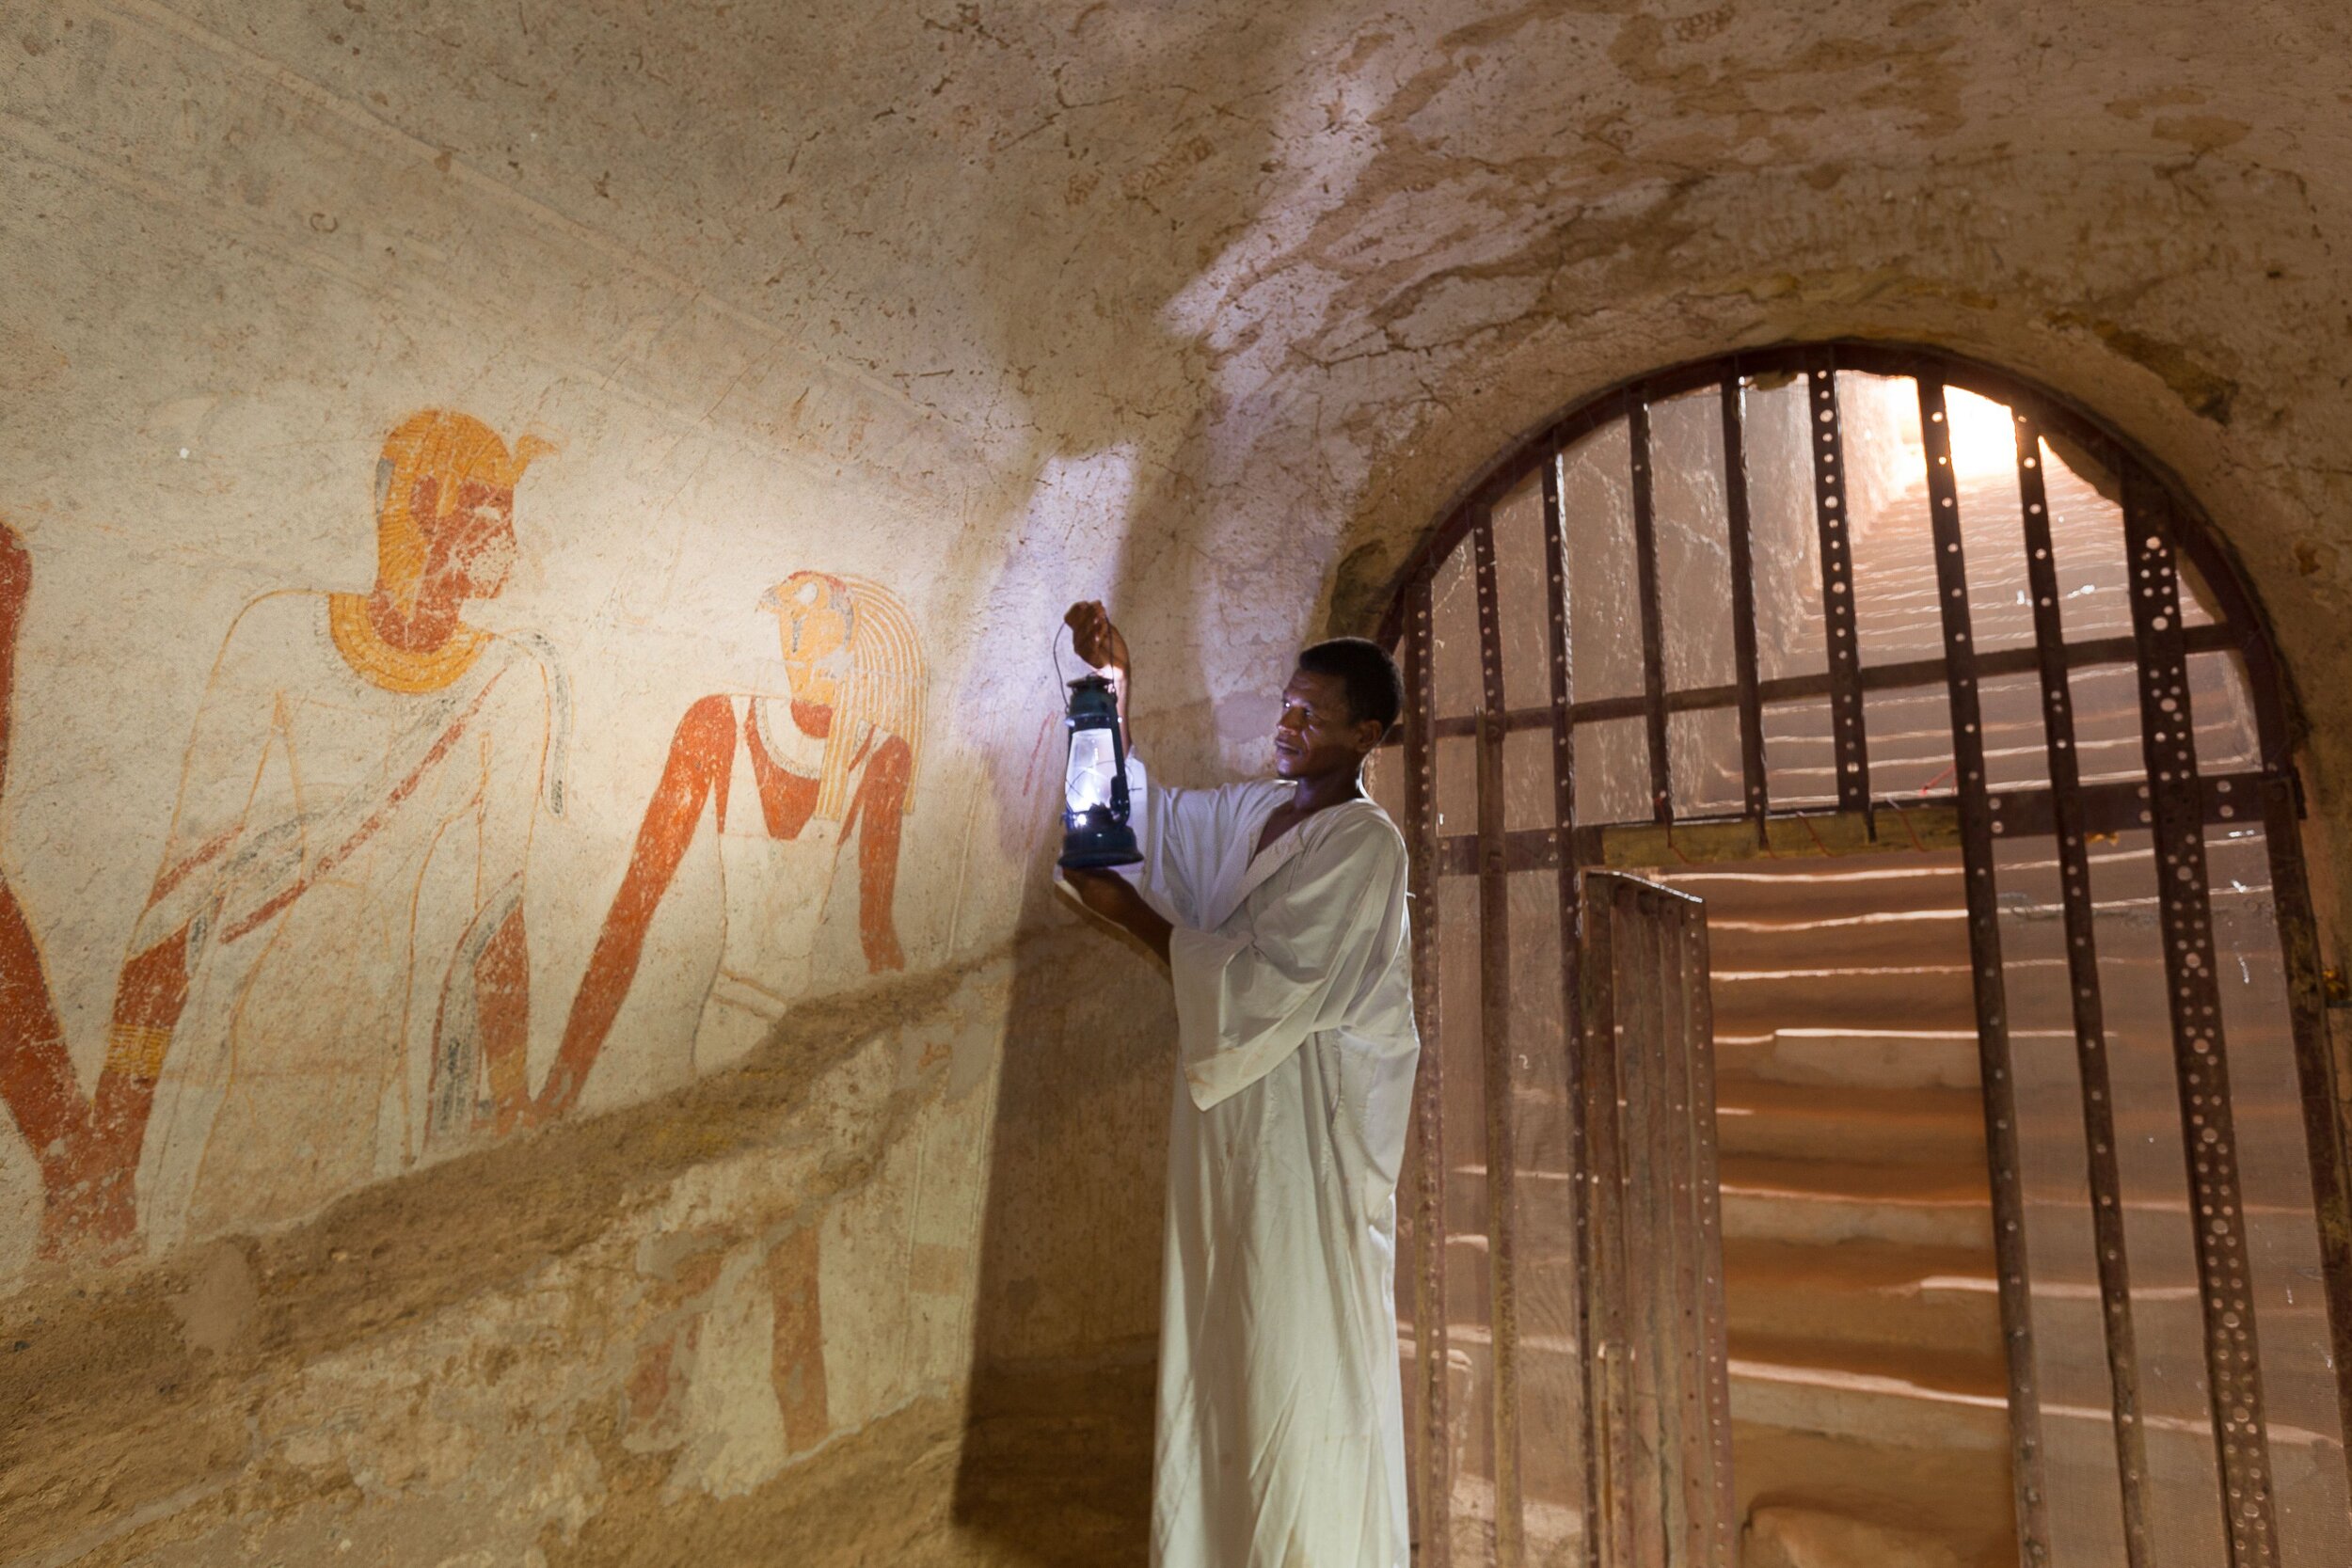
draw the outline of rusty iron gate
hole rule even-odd
[[[2319,1568],[2352,1560],[2344,1432],[2352,1425],[2352,1235],[2321,970],[2301,851],[2293,709],[2260,612],[2196,504],[2130,444],[2053,395],[1934,351],[1841,341],[1761,351],[1644,377],[1554,420],[1493,467],[1406,567],[1384,630],[1408,683],[1401,754],[1375,781],[1410,847],[1423,1062],[1404,1211],[1399,1297],[1418,1559],[1432,1567],[1606,1562],[1592,1484],[1589,1284],[1580,1267],[1579,1036],[1581,876],[1765,856],[1957,849],[1963,876],[2020,1562]],[[1740,1416],[1736,1375],[1729,1411],[1708,1411],[1710,1454]]]
[[[1587,1389],[1585,1505],[1593,1560],[1607,1568],[1733,1568],[1738,1548],[1732,1462],[1705,911],[1700,899],[1620,874],[1584,875],[1575,942],[1581,956],[1580,999],[1582,1048],[1571,1063],[1581,1209],[1576,1215],[1582,1290],[1582,1377]]]

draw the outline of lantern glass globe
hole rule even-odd
[[[1112,783],[1117,768],[1111,730],[1089,728],[1073,732],[1066,779],[1067,806],[1073,815],[1107,806],[1112,799]]]

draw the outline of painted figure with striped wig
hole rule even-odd
[[[541,1117],[560,1115],[579,1099],[644,963],[697,972],[690,990],[702,1000],[690,1054],[634,1043],[667,1032],[631,1027],[630,1059],[607,1068],[640,1093],[671,1086],[739,1057],[761,1041],[794,1001],[906,965],[893,909],[903,822],[913,807],[924,718],[925,669],[913,621],[898,595],[867,578],[801,570],[771,585],[755,602],[758,612],[773,616],[784,675],[780,689],[711,694],[691,705],[679,721],[536,1110]]]

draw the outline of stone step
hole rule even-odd
[[[1814,1340],[1756,1340],[1735,1349],[1728,1361],[1734,1421],[1820,1435],[1865,1439],[1899,1448],[1933,1449],[1954,1442],[1967,1449],[2001,1451],[2007,1443],[2006,1384],[1999,1363],[1918,1353],[1879,1354]],[[1574,1431],[1580,1424],[1578,1348],[1570,1338],[1521,1334],[1518,1345],[1522,1432]],[[1459,1452],[1481,1470],[1491,1449],[1492,1341],[1484,1324],[1449,1323],[1446,1342],[1454,1375],[1449,1391]],[[1522,1466],[1532,1494],[1571,1501],[1581,1488],[1569,1444],[1522,1446]],[[1416,1341],[1408,1329],[1399,1331],[1409,1380]],[[1558,1462],[1538,1467],[1547,1453]]]
[[[1856,1241],[1922,1246],[1991,1250],[1989,1198],[1982,1167],[1883,1167],[1865,1163],[1726,1154],[1720,1163],[1724,1237],[1824,1244]],[[1485,1166],[1466,1164],[1452,1169],[1448,1207],[1449,1236],[1483,1236],[1488,1228]],[[1519,1202],[1565,1214],[1569,1177],[1557,1170],[1521,1169],[1515,1173]],[[1522,1234],[1518,1256],[1522,1264],[1565,1259],[1572,1255],[1573,1239],[1564,1225],[1541,1241]]]
[[[1855,1242],[1990,1251],[1992,1235],[1989,1196],[1983,1170],[1883,1168],[1869,1164],[1736,1155],[1722,1159],[1722,1214],[1725,1239],[1766,1240],[1824,1244]]]
[[[1774,1085],[1895,1089],[1979,1089],[1978,1039],[1972,1022],[1967,1028],[1861,1031],[1809,1026],[1782,1028],[1756,1035],[1729,1035],[1719,1025],[1715,1039],[1719,1098],[1729,1084],[1744,1080]]]
[[[1839,964],[1860,969],[1899,966],[1929,959],[1965,964],[1969,949],[1964,906],[1938,903],[1910,910],[1849,915],[1756,913],[1732,906],[1709,905],[1708,925],[1711,965],[1719,973],[1821,966],[1824,954],[1834,954]],[[2046,905],[2023,889],[2013,889],[2000,900],[2006,962],[2014,964],[2062,942],[2063,908],[2054,900]],[[2092,905],[2102,931],[2114,929],[2112,923],[2154,919],[2157,902],[2152,895],[2105,899]],[[2153,968],[2156,957],[2152,947],[2144,956],[2110,951],[2102,954],[2102,964]]]
[[[1753,971],[1715,969],[1711,990],[1716,1033],[1756,1037],[1788,1026],[1833,1028],[1855,1033],[1899,1030],[1972,1028],[1976,1020],[1971,974],[1963,953],[1957,961],[1938,962],[1934,954],[1913,965],[1854,970],[1830,960],[1812,967]]]
[[[1752,861],[1730,867],[1664,872],[1658,879],[1706,901],[1709,920],[1820,920],[1926,910],[1964,908],[1963,872],[1956,852],[1923,854],[1902,849],[1885,854],[1835,859],[1801,855]]]
[[[1717,1144],[1723,1154],[1881,1163],[1890,1166],[1947,1165],[1981,1170],[1984,1159],[1982,1099],[1975,1087],[1875,1087],[1842,1085],[1796,1085],[1719,1075],[1717,1085]]]
[[[1986,1251],[1992,1246],[1989,1199],[1982,1170],[1918,1169],[1886,1170],[1864,1164],[1731,1154],[1721,1162],[1723,1224],[1725,1240],[1746,1239],[1826,1244],[1853,1241]],[[1448,1234],[1483,1237],[1487,1228],[1485,1166],[1463,1164],[1449,1172]],[[1520,1202],[1565,1213],[1569,1177],[1560,1171],[1521,1169],[1516,1175]],[[1521,1263],[1567,1258],[1574,1243],[1562,1227],[1544,1246],[1522,1238]]]
[[[1889,1446],[1871,1439],[1830,1435],[1744,1420],[1734,1420],[1734,1481],[1743,1519],[1761,1506],[1782,1513],[1804,1509],[1883,1526],[1946,1544],[1950,1556],[1924,1560],[1940,1568],[2016,1568],[2016,1548],[2005,1433],[1992,1448],[1975,1441],[1925,1448]],[[1958,1414],[1972,1438],[1982,1417],[1972,1411]],[[1877,1564],[1878,1559],[1839,1557],[1831,1561]]]
[[[1921,853],[1899,847],[1883,855],[1828,858],[1797,855],[1749,862],[1735,866],[1688,870],[1661,869],[1657,879],[1706,901],[1711,931],[1717,924],[1825,923],[1868,916],[1965,910],[1963,871],[1957,852]],[[2138,910],[2137,898],[2153,893],[2153,870],[2135,873],[2133,867],[2153,867],[2149,849],[2102,847],[2090,855],[2094,875],[2104,880],[2121,875],[2147,884],[2125,902],[2114,902],[2114,894],[2100,907],[2108,914]],[[2054,847],[2031,844],[2013,847],[2003,863],[2004,890],[2015,894],[2029,875],[2040,891],[2056,887],[2057,862]],[[1899,826],[1888,813],[1882,836],[1899,846]]]
[[[1947,689],[1940,680],[1866,692],[1865,720],[1873,747],[1882,736],[1892,739],[1949,735]],[[2078,734],[2127,734],[2137,738],[2140,722],[2136,679],[2127,666],[2117,665],[2089,678],[2077,677],[2074,706]],[[2038,671],[1990,676],[1979,685],[1979,700],[1988,741],[2025,729],[2040,730],[2042,703]],[[1832,734],[1826,698],[1768,706],[1762,716],[1766,740],[1827,740]],[[2233,716],[2234,709],[2220,688],[2207,685],[2192,691],[2193,705],[2201,697],[2218,721]],[[1941,657],[1940,642],[1928,656]]]
[[[1734,1327],[1727,1362],[1741,1492],[1753,1497],[1788,1437],[1846,1445],[1846,1461],[1834,1473],[1847,1509],[1862,1498],[1891,1499],[1929,1455],[1945,1464],[1973,1454],[1995,1477],[2006,1477],[2008,1439],[2006,1370],[1996,1346],[1931,1347],[1860,1343],[1843,1335],[1775,1336]],[[1565,1335],[1523,1334],[1518,1346],[1523,1483],[1530,1501],[1572,1510],[1581,1499],[1582,1473],[1575,1436],[1583,1427],[1578,1388],[1581,1374],[1575,1340]],[[1455,1322],[1448,1326],[1450,1413],[1458,1475],[1491,1474],[1492,1341],[1484,1324]],[[2088,1358],[2063,1356],[2046,1338],[2041,1348],[2043,1430],[2061,1452],[2071,1426],[2093,1443],[2103,1438],[2112,1418],[2105,1390],[2103,1352],[2094,1342],[2078,1345]],[[2159,1481],[2203,1485],[2211,1460],[2210,1423],[2198,1395],[2173,1410],[2157,1395],[2144,1409],[2151,1468]],[[2295,1479],[2337,1459],[2332,1441],[2273,1405],[2269,1429],[2273,1460],[2283,1479]],[[1408,1325],[1399,1338],[1409,1385],[1416,1340]],[[2054,1387],[2090,1396],[2074,1402]],[[1751,1473],[1755,1461],[1767,1461],[1763,1474]]]
[[[1915,793],[1952,793],[1950,723],[1940,692],[1914,713],[1884,712],[1873,697],[1866,718],[1866,751],[1872,794],[1900,800]],[[2046,733],[2027,693],[2019,691],[1987,709],[1980,722],[1991,788],[2044,788],[2049,782]],[[1835,794],[1835,743],[1825,705],[1806,715],[1804,723],[1768,725],[1765,749],[1774,799],[1804,800]],[[2139,777],[2144,768],[2144,751],[2137,712],[2076,709],[2074,749],[2078,776],[2085,780]],[[2249,721],[2232,705],[2210,701],[2195,708],[2198,752],[2208,773],[2253,766],[2257,744]]]
[[[1991,1255],[1971,1249],[1933,1248],[1855,1241],[1828,1246],[1739,1238],[1725,1244],[1726,1305],[1735,1348],[1788,1338],[1800,1329],[1814,1338],[1882,1352],[1918,1350],[1967,1354],[1998,1365],[2002,1351]],[[1980,1281],[1985,1290],[1951,1289],[1951,1281]]]
[[[1522,1497],[1522,1543],[1530,1568],[1565,1568],[1584,1562],[1581,1499],[1575,1503],[1561,1503],[1540,1497]],[[1467,1564],[1485,1561],[1492,1550],[1492,1524],[1495,1509],[1493,1481],[1484,1475],[1464,1473],[1457,1466],[1452,1489],[1452,1561]]]
[[[1869,914],[1793,918],[1787,916],[1757,917],[1728,910],[1709,909],[1708,926],[1710,961],[1717,974],[1820,969],[1832,954],[1839,966],[1861,968],[1911,966],[1929,954],[1964,964],[1968,949],[1965,908],[1952,905]]]
[[[1574,1434],[1583,1432],[1580,1361],[1573,1338],[1523,1332],[1518,1342],[1522,1493],[1531,1501],[1551,1508],[1577,1508],[1582,1500],[1583,1471],[1575,1435],[1562,1442],[1542,1442],[1543,1433]],[[1457,1478],[1492,1477],[1493,1354],[1491,1333],[1482,1323],[1450,1322],[1447,1328],[1449,1421],[1454,1443],[1454,1470]],[[1417,1341],[1410,1325],[1400,1325],[1400,1348],[1406,1388],[1413,1386]]]
[[[1722,1147],[1718,1175],[1725,1197],[1765,1191],[1863,1202],[1944,1202],[1944,1194],[1974,1195],[1978,1202],[1989,1204],[1989,1178],[1981,1158],[1894,1161],[1848,1157],[1849,1150],[1823,1148],[1793,1155]],[[2083,1177],[2066,1161],[2053,1158],[2047,1167],[2029,1160],[2022,1196],[2029,1208],[2044,1207],[2058,1216],[2087,1212]],[[1474,1152],[1464,1151],[1449,1167],[1449,1229],[1462,1231],[1484,1230],[1487,1172]],[[1513,1170],[1521,1203],[1565,1211],[1568,1172],[1550,1161],[1521,1164]],[[2187,1192],[2136,1183],[2124,1190],[2122,1202],[2127,1212],[2147,1216],[2169,1214],[2187,1221]],[[2265,1222],[2309,1216],[2308,1205],[2290,1193],[2275,1202],[2257,1196],[2241,1201],[2244,1214]],[[1957,1117],[1947,1134],[1958,1139]],[[2300,1126],[2281,1115],[2280,1126]]]
[[[1766,1112],[1850,1127],[1867,1140],[1873,1130],[1851,1122],[1881,1108],[1891,1117],[1905,1115],[1903,1094],[1932,1094],[1945,1115],[1977,1124],[1969,1138],[1973,1160],[1981,1163],[1981,1108],[1977,1037],[1973,1030],[1873,1033],[1787,1029],[1760,1037],[1718,1035],[1715,1042],[1719,1132],[1728,1148],[1738,1139],[1770,1136],[1752,1125]],[[2071,1030],[2017,1030],[2010,1036],[2011,1069],[2017,1086],[2019,1129],[2028,1147],[2043,1142],[2079,1153],[2082,1146],[2079,1059]],[[2181,1111],[2174,1093],[2144,1080],[2111,1111],[2119,1138],[2178,1142]],[[2277,1100],[2247,1100],[2233,1108],[2240,1139],[2261,1144],[2303,1138],[2301,1108]],[[2140,1038],[2131,1045],[2136,1057],[2158,1056],[2153,1071],[2159,1083],[2169,1076],[2169,1045]]]
[[[1725,1247],[1727,1325],[1735,1355],[1769,1360],[1784,1356],[1782,1346],[1802,1341],[1806,1363],[1882,1370],[1914,1355],[1998,1384],[2002,1360],[1998,1301],[1991,1252],[1851,1242],[1828,1245],[1735,1238]],[[2086,1259],[2076,1279],[2038,1262],[2030,1299],[2040,1364],[2053,1399],[2104,1401],[2107,1386],[2103,1307]],[[2201,1350],[2201,1311],[2185,1259],[2179,1269],[2139,1271],[2131,1296],[2144,1364],[2153,1365],[2157,1347],[2167,1347],[2185,1388]],[[1532,1340],[1572,1342],[1577,1307],[1573,1269],[1563,1259],[1523,1259],[1518,1288],[1522,1333]],[[1487,1320],[1486,1237],[1449,1237],[1449,1324],[1483,1339]],[[2324,1354],[2328,1325],[2315,1281],[2312,1291],[2293,1306],[2266,1303],[2258,1319],[2274,1350],[2293,1344],[2311,1356]],[[2274,1396],[2273,1418],[2312,1427],[2324,1425],[2327,1411],[2280,1405]]]

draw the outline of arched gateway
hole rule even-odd
[[[1604,1524],[1636,1461],[1666,1483],[1667,1561],[1722,1560],[1708,1487],[1729,1465],[1741,1510],[1824,1493],[1877,1442],[1912,1442],[1915,1513],[1932,1523],[1950,1449],[1974,1446],[2002,1480],[1969,1536],[1965,1477],[1951,1480],[1955,1549],[2033,1564],[2328,1565],[2352,1560],[2344,1452],[2352,1316],[2344,1151],[2331,1102],[2326,1006],[2300,847],[2292,705],[2258,609],[2195,501],[2113,432],[2048,393],[1935,351],[1843,342],[1758,351],[1649,375],[1583,404],[1526,440],[1453,510],[1404,572],[1385,626],[1409,685],[1403,749],[1376,783],[1412,846],[1425,1063],[1398,1286],[1422,1561],[1605,1562],[1625,1546]],[[1711,998],[1705,939],[1651,949],[1664,966],[1597,976],[1583,872],[1633,871],[1704,896],[1714,917]],[[1673,991],[1696,1065],[1655,1094],[1593,1086],[1624,1019],[1593,1032],[1613,985]],[[1692,1382],[1645,1363],[1659,1337],[1718,1321],[1727,1275],[1730,1357]],[[1642,1168],[1639,1120],[1711,1105],[1680,1174]],[[1728,1389],[1732,1442],[1695,1404]],[[1651,1313],[1652,1347],[1600,1313]]]

